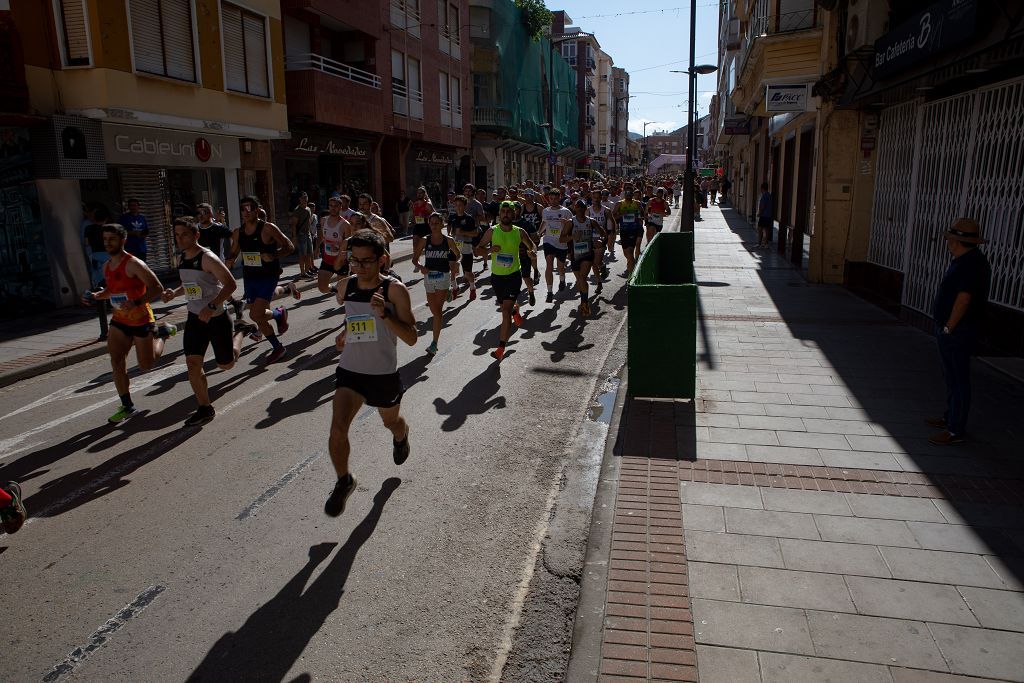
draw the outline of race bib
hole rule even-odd
[[[324,241],[324,246],[325,254],[333,256],[340,253],[340,247],[338,243],[328,241]]]
[[[498,252],[495,256],[497,265],[503,267],[514,267],[514,255],[512,254]]]
[[[242,252],[243,266],[254,267],[260,267],[262,263],[261,253],[257,252]]]
[[[461,238],[460,243],[461,247],[460,248],[461,253],[465,255],[471,255],[473,252],[473,246],[471,238]]]
[[[433,282],[439,282],[443,280],[447,274],[443,272],[437,271],[430,271],[427,275],[427,279]]]
[[[554,237],[558,237],[561,235],[562,227],[559,223],[553,221],[549,222],[548,231],[548,235]]]
[[[415,219],[415,223],[418,224],[423,224],[427,221],[425,221],[425,217],[421,216],[416,216]]]
[[[574,254],[579,255],[587,254],[590,250],[590,245],[585,241],[574,241],[573,246]]]
[[[351,315],[346,317],[347,336],[346,343],[357,343],[374,342],[378,340],[378,334],[376,328],[376,319],[373,315],[366,314],[362,315]]]
[[[662,224],[664,218],[660,215],[653,214],[648,217],[648,221],[653,224],[658,225]]]
[[[623,223],[628,224],[632,224],[636,222],[636,214],[629,213],[623,215],[622,219]]]
[[[182,284],[187,301],[201,300],[203,296],[202,287],[196,283],[186,282]]]
[[[110,299],[111,304],[114,308],[119,309],[123,309],[127,308],[128,297],[126,293],[121,293],[117,294],[111,294]]]

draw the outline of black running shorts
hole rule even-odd
[[[507,300],[516,301],[522,289],[523,280],[521,272],[517,272],[506,275],[498,275],[492,274],[490,278],[496,301],[500,303]]]
[[[209,346],[213,346],[214,354],[216,361],[219,365],[226,365],[231,363],[235,360],[233,344],[233,327],[229,316],[225,313],[213,316],[207,323],[202,322],[196,314],[190,312],[185,323],[183,349],[186,356],[199,356],[204,357]]]
[[[373,375],[354,372],[338,367],[336,371],[336,389],[349,389],[362,397],[368,406],[379,408],[389,408],[400,405],[404,390],[399,372],[382,375]]]

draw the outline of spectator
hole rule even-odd
[[[409,229],[409,223],[411,208],[411,201],[408,197],[406,191],[402,190],[396,205],[396,212],[399,218],[399,226],[403,234],[407,234]]]
[[[132,198],[127,200],[127,213],[123,214],[119,222],[129,232],[125,245],[125,251],[145,262],[147,254],[147,246],[146,239],[149,233],[149,227],[146,217],[141,213],[140,204],[137,199]]]
[[[928,439],[934,445],[947,445],[964,442],[971,399],[970,358],[979,333],[989,295],[991,271],[987,258],[977,246],[988,242],[981,238],[979,222],[969,218],[959,218],[944,233],[947,248],[953,257],[940,283],[933,305],[933,317],[937,330],[937,343],[947,390],[946,410],[942,417],[926,419],[929,425],[943,429]]]
[[[300,192],[298,196],[298,202],[290,217],[290,227],[291,237],[297,255],[299,259],[299,275],[305,277],[315,277],[316,273],[313,263],[313,248],[311,232],[312,224],[312,212],[309,205],[307,192]]]
[[[767,248],[772,239],[774,207],[772,196],[768,190],[768,183],[764,181],[761,185],[762,193],[759,200],[758,209],[758,220],[757,224],[758,228],[759,241],[758,248]]]
[[[728,201],[728,195],[731,188],[732,184],[728,177],[723,177],[721,185],[721,197],[718,204],[722,205]]]

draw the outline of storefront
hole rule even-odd
[[[294,131],[291,139],[272,142],[275,176],[285,179],[275,187],[275,201],[279,216],[285,215],[296,205],[299,192],[306,192],[320,210],[326,210],[327,201],[332,193],[339,192],[351,196],[354,204],[356,195],[365,192],[372,192],[373,182],[373,143],[368,140],[300,130]]]
[[[0,215],[0,317],[7,318],[16,317],[51,307],[55,299],[36,185],[33,179],[32,159],[29,129],[19,127],[0,127],[0,204],[3,208]]]
[[[149,225],[150,233],[147,241],[149,265],[158,273],[173,269],[173,239],[170,227],[174,216],[194,215],[197,203],[210,203],[216,211],[224,209],[230,225],[238,225],[240,221],[238,206],[238,170],[240,166],[239,140],[232,137],[156,128],[103,123],[102,129],[108,176],[107,180],[84,180],[80,182],[82,201],[105,205],[116,221],[130,198],[137,199]]]
[[[409,196],[414,196],[415,189],[422,186],[426,188],[435,206],[445,206],[447,191],[454,188],[456,180],[454,165],[454,157],[451,150],[440,150],[423,147],[414,146],[409,149],[407,160],[407,186],[406,190]]]

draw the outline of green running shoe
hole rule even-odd
[[[109,418],[108,417],[108,422],[112,424],[118,424],[132,417],[139,412],[137,408],[121,405],[116,413]]]

